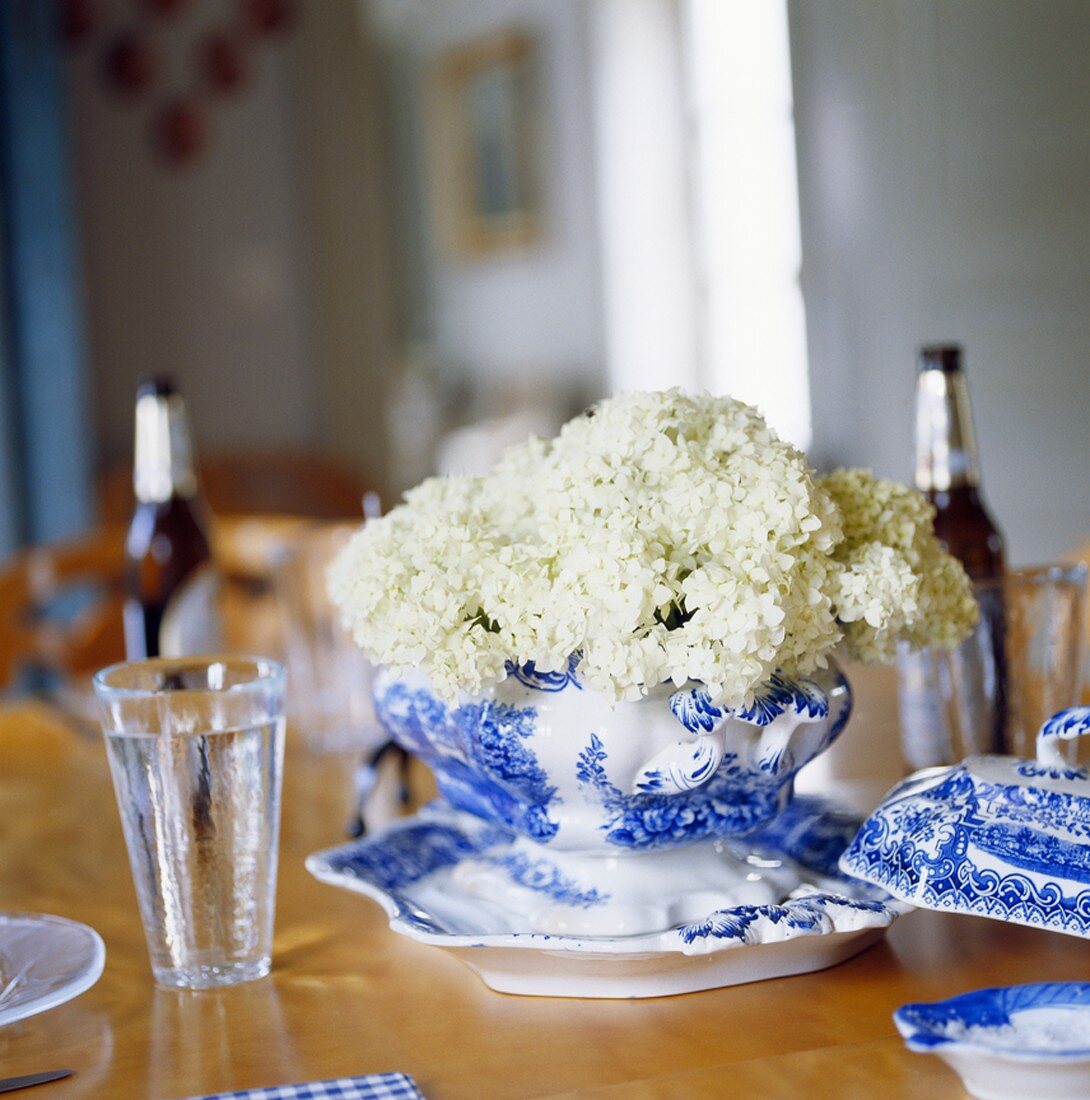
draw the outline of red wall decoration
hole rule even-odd
[[[59,32],[62,43],[71,50],[93,50],[103,92],[116,100],[147,113],[149,149],[159,163],[180,169],[194,164],[211,144],[213,111],[222,103],[245,92],[253,77],[255,52],[266,42],[287,35],[295,25],[298,0],[234,0],[226,15],[212,11],[215,22],[198,21],[193,0],[58,0]],[[166,63],[167,45],[176,47],[182,38],[183,71],[180,80]]]

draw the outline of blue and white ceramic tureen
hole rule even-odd
[[[975,756],[957,766],[921,771],[895,787],[864,824],[839,861],[843,871],[875,885],[916,906],[995,918],[1090,938],[1090,773],[1065,762],[1061,745],[1090,731],[1090,706],[1060,712],[1041,728],[1035,762],[1002,756]]]
[[[432,766],[441,801],[375,836],[311,856],[307,866],[320,879],[367,894],[385,905],[395,931],[454,952],[498,990],[552,995],[626,997],[676,993],[816,969],[844,960],[873,942],[905,907],[867,885],[841,876],[835,862],[857,825],[825,807],[790,800],[792,777],[842,731],[851,710],[851,690],[835,665],[805,680],[774,675],[746,708],[735,711],[716,706],[701,685],[663,686],[637,701],[614,703],[584,687],[574,661],[564,673],[542,675],[531,666],[509,668],[507,678],[481,695],[448,705],[436,696],[425,678],[380,676],[375,686],[376,712],[397,743]]]
[[[499,867],[494,859],[467,862],[458,871],[461,887],[485,899],[510,892],[510,879],[563,882],[570,896],[596,901],[557,909],[554,896],[542,905],[541,891],[529,889],[524,899],[526,931],[610,935],[655,932],[700,918],[721,905],[778,903],[798,882],[780,867],[759,868],[734,854],[722,842],[769,823],[786,803],[791,777],[840,733],[851,711],[848,682],[834,666],[804,681],[773,676],[747,709],[734,712],[715,706],[704,688],[690,684],[679,690],[665,684],[637,701],[615,703],[582,685],[574,660],[563,674],[539,674],[531,666],[511,667],[506,679],[479,695],[448,706],[435,695],[426,679],[380,676],[375,688],[376,713],[396,741],[433,768],[441,795],[453,807],[514,834],[509,851]]]

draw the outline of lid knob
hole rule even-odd
[[[1073,740],[1090,732],[1090,706],[1082,705],[1063,710],[1048,719],[1042,726],[1037,737],[1037,762],[1045,766],[1054,767],[1067,767],[1070,763],[1065,759],[1060,742]]]

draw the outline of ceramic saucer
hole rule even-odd
[[[0,913],[0,1026],[7,1024],[61,1005],[84,992],[97,981],[104,968],[105,950],[101,937],[88,926],[56,916],[22,913]]]
[[[839,963],[874,943],[894,919],[910,907],[869,886],[836,873],[836,859],[855,832],[859,821],[811,799],[798,799],[768,828],[745,838],[746,855],[761,869],[776,861],[804,871],[801,884],[775,904],[737,906],[710,912],[702,919],[647,934],[624,936],[563,935],[519,930],[524,909],[506,903],[504,890],[486,899],[459,884],[459,866],[487,860],[511,874],[510,893],[539,892],[545,905],[571,906],[572,900],[549,875],[527,874],[508,858],[515,840],[511,834],[438,801],[376,835],[311,855],[306,866],[319,880],[364,894],[384,905],[392,930],[422,943],[443,947],[470,967],[494,990],[518,994],[605,998],[635,998],[675,994],[818,970]]]
[[[982,1100],[1015,1100],[1029,1096],[1037,1100],[1074,1100],[1090,1095],[1090,982],[1056,982],[977,990],[939,1002],[904,1005],[895,1012],[894,1020],[910,1051],[939,1054],[962,1078],[966,1091]]]

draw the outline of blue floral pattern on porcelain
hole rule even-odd
[[[318,878],[340,885],[359,889],[381,900],[403,929],[432,936],[455,936],[469,931],[452,913],[468,903],[466,911],[474,913],[473,934],[488,938],[505,932],[470,894],[460,898],[457,875],[450,877],[460,866],[484,860],[495,866],[510,883],[538,893],[553,906],[590,908],[608,901],[608,895],[582,888],[555,869],[547,858],[529,861],[519,849],[517,837],[438,802],[378,833],[308,857],[307,866]],[[778,904],[732,906],[709,913],[704,919],[654,933],[659,945],[696,954],[722,946],[778,941],[802,935],[825,935],[851,927],[884,927],[906,908],[870,888],[843,876],[826,877],[822,868],[799,867],[803,874],[814,874],[814,883]],[[813,800],[796,823],[794,851],[825,851],[831,833],[843,836],[845,815]],[[544,936],[555,940],[558,950],[605,941]],[[441,894],[454,909],[436,908],[438,880],[442,880]],[[651,940],[650,936],[628,937],[634,952]],[[767,856],[787,854],[774,850],[771,835],[762,844]],[[806,838],[805,819],[819,836]],[[836,821],[831,831],[826,816]]]
[[[606,764],[608,756],[599,737],[592,732],[589,743],[579,755],[576,773],[579,782],[597,793],[606,815],[604,827],[607,841],[618,847],[636,849],[662,848],[727,835],[743,833],[772,818],[778,809],[779,787],[770,783],[758,784],[743,774],[735,756],[724,760],[706,785],[682,794],[658,794],[644,777],[636,794],[626,794],[609,779]]]
[[[810,678],[791,679],[777,671],[755,691],[752,703],[734,711],[716,706],[707,690],[702,687],[684,689],[671,694],[668,705],[675,716],[690,733],[711,732],[725,716],[731,714],[746,722],[759,726],[767,726],[779,716],[790,711],[814,719],[824,718],[828,714],[829,700],[824,690]]]
[[[1090,983],[1084,981],[1052,982],[976,990],[940,1002],[909,1004],[897,1008],[893,1019],[910,1051],[938,1055],[955,1069],[970,1095],[995,1100],[1023,1100],[1028,1097],[1056,1100],[1081,1100],[1090,1095]]]
[[[866,821],[840,860],[841,868],[915,905],[995,918],[1090,938],[1090,779],[1084,769],[1066,766],[1056,748],[1057,742],[1083,735],[1089,726],[1081,713],[1062,712],[1041,727],[1037,762],[994,756],[972,757],[956,767],[923,771],[898,785]]]
[[[920,1052],[930,1052],[943,1047],[959,1047],[1028,1055],[1040,1060],[1063,1060],[1071,1058],[1090,1058],[1090,981],[1038,983],[976,990],[939,1002],[905,1004],[894,1012],[894,1021],[910,1049]],[[1066,1029],[1068,1036],[1044,1029],[1017,1025],[1034,1021],[1023,1014],[1055,1009],[1070,1010],[1069,1023],[1079,1023],[1079,1027]],[[1075,1042],[1069,1037],[1074,1030]]]
[[[834,806],[818,796],[794,796],[779,814],[758,831],[748,835],[746,841],[749,848],[757,853],[784,854],[796,862],[832,878],[841,877],[837,861],[859,830],[860,822],[857,816]]]
[[[520,830],[539,841],[551,840],[559,826],[548,814],[557,793],[526,743],[534,733],[536,710],[533,706],[516,707],[490,699],[449,709],[429,690],[392,679],[376,690],[376,706],[383,724],[400,745],[433,768],[439,788],[452,805],[497,824]]]
[[[1043,742],[1050,743],[1057,739],[1062,740],[1080,736],[1090,731],[1090,706],[1077,706],[1061,711],[1045,722],[1039,734],[1039,739]]]
[[[610,894],[594,887],[583,888],[570,876],[563,873],[556,865],[546,858],[535,859],[520,851],[508,849],[498,854],[487,856],[488,861],[505,872],[511,882],[541,894],[559,905],[586,908],[601,905],[609,900]]]
[[[860,912],[883,914],[888,912],[888,899],[857,899],[834,893],[815,893],[787,900],[781,904],[757,906],[738,906],[714,912],[702,921],[681,926],[676,930],[685,943],[691,943],[701,938],[736,939],[742,942],[755,942],[751,926],[763,921],[774,926],[783,923],[786,928],[810,932],[830,931],[834,923],[834,911],[838,909],[852,909]]]
[[[698,687],[675,692],[669,698],[670,709],[686,730],[695,735],[701,732],[711,732],[724,716],[724,710],[714,705],[706,689]]]
[[[559,851],[659,850],[752,831],[771,821],[787,802],[791,777],[838,736],[848,719],[852,700],[847,682],[835,665],[806,680],[792,680],[778,673],[756,692],[753,705],[735,712],[714,705],[701,685],[662,686],[638,701],[615,703],[583,686],[574,656],[564,672],[542,672],[530,666],[510,669],[507,679],[478,696],[449,705],[437,698],[423,675],[398,678],[383,673],[375,684],[377,716],[394,739],[433,768],[440,792],[453,806]]]
[[[581,656],[577,653],[569,657],[567,669],[559,672],[543,672],[537,669],[534,662],[529,662],[519,665],[509,661],[505,664],[506,673],[526,686],[540,691],[555,692],[563,691],[569,686],[582,691],[582,685],[578,678],[576,670]]]

